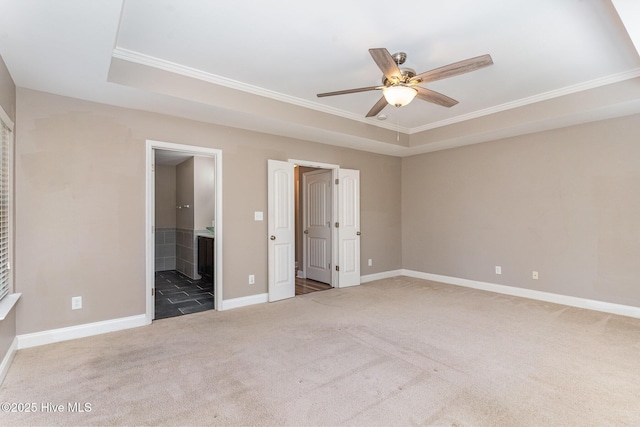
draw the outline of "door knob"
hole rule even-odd
[[[357,236],[360,236],[361,234],[360,230],[359,232],[358,230],[356,233]]]
[[[308,230],[304,230],[303,232],[304,234],[308,234]]]
[[[272,235],[270,236],[270,240],[276,240],[276,236]]]

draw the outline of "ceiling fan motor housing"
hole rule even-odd
[[[396,81],[389,81],[384,75],[382,78],[382,82],[384,86],[389,86],[396,85],[400,83],[404,83],[404,84],[408,83],[411,78],[416,76],[416,71],[411,68],[400,68],[401,74],[401,78]]]

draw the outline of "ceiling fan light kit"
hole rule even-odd
[[[373,48],[368,50],[383,74],[382,85],[317,94],[318,97],[322,97],[355,93],[376,90],[382,90],[383,95],[367,114],[366,118],[376,116],[389,104],[398,107],[406,106],[416,97],[422,100],[446,107],[450,107],[458,103],[458,101],[419,85],[473,71],[493,64],[491,56],[487,54],[457,62],[416,75],[415,69],[398,67],[406,61],[407,54],[401,51],[392,55],[384,48]]]
[[[400,85],[395,86],[390,86],[382,88],[383,95],[387,102],[391,105],[396,107],[400,107],[404,106],[408,104],[415,98],[417,94],[416,90],[408,86]]]

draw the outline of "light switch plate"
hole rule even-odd
[[[263,221],[263,212],[261,211],[255,211],[254,214],[254,220],[257,221]]]

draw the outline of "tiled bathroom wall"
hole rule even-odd
[[[180,272],[193,279],[199,279],[200,277],[197,272],[197,247],[193,230],[183,229],[176,229],[176,260],[175,269]]]
[[[193,279],[199,279],[200,275],[197,272],[197,247],[193,230],[169,228],[159,228],[155,230],[155,271],[161,271],[176,270]]]
[[[155,272],[159,271],[176,270],[176,228],[157,228],[155,231]]]

